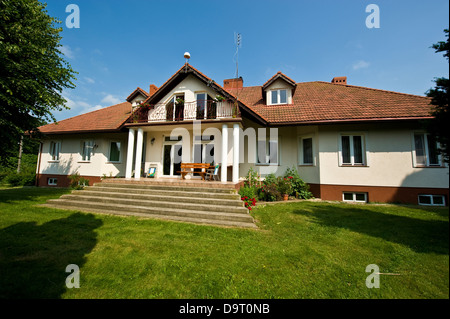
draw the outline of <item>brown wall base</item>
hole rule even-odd
[[[445,196],[445,202],[448,207],[449,192],[449,188],[426,188],[404,187],[394,187],[372,186],[357,186],[314,184],[310,184],[310,190],[316,198],[320,198],[324,200],[342,201],[343,192],[358,192],[367,193],[369,202],[395,203],[418,204],[418,195],[422,194],[443,195]]]
[[[70,180],[69,176],[65,175],[40,174],[36,176],[36,186],[47,187],[70,187],[71,180]],[[101,182],[101,177],[97,176],[79,176],[89,180],[89,185],[91,186],[95,183]],[[48,179],[51,178],[57,178],[57,185],[48,185]]]

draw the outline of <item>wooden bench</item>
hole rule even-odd
[[[186,179],[185,178],[186,175],[191,173],[193,174],[195,173],[200,175],[203,181],[204,179],[205,181],[205,175],[207,172],[207,170],[214,167],[207,163],[181,163],[180,166],[181,171],[176,172],[181,174],[182,179]],[[195,169],[200,169],[200,171],[195,171]]]

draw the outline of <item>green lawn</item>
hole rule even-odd
[[[428,208],[413,206],[375,205],[359,205],[319,202],[303,202],[282,204],[256,208],[253,213],[261,230],[223,228],[154,220],[91,214],[35,206],[51,198],[57,198],[68,189],[0,188],[0,298],[449,298],[449,208]],[[378,265],[381,273],[393,273],[401,275],[380,275],[380,289],[366,287],[366,267],[369,263]],[[67,289],[65,285],[66,274],[65,269],[68,264],[77,264],[80,268],[80,288]]]

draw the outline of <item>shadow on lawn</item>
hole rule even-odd
[[[364,208],[364,206],[350,207],[347,205],[343,207],[332,205],[316,206],[312,212],[300,210],[296,210],[292,213],[306,216],[312,219],[313,222],[323,225],[348,229],[352,231],[383,239],[392,242],[407,246],[417,252],[426,253],[432,253],[449,255],[449,225],[448,221],[433,220],[425,220],[391,214],[387,214]]]
[[[92,251],[97,242],[97,236],[94,230],[102,225],[102,221],[91,214],[74,213],[68,217],[50,221],[38,226],[35,222],[21,222],[0,230],[0,298],[59,298],[66,290],[65,280],[70,273],[65,273],[66,265],[75,264],[80,267],[80,286],[82,286],[83,274],[82,266],[86,261],[85,255]]]

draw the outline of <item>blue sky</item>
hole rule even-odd
[[[449,27],[449,4],[448,0],[416,1],[391,0],[289,1],[242,0],[238,1],[194,0],[188,1],[48,0],[47,12],[61,21],[63,51],[72,68],[78,72],[75,89],[63,91],[71,109],[55,113],[56,120],[60,120],[121,102],[138,86],[148,91],[149,84],[161,85],[184,64],[183,52],[188,51],[191,55],[190,64],[220,84],[227,78],[233,78],[236,72],[234,35],[239,32],[242,36],[242,44],[239,50],[239,76],[243,77],[245,86],[261,85],[279,70],[297,82],[314,81],[329,81],[336,76],[347,76],[349,84],[421,95],[433,86],[434,77],[448,76],[448,64],[445,58],[429,47],[434,43],[445,40],[443,29]],[[380,28],[366,28],[366,7],[369,3],[378,5],[380,12]],[[65,7],[70,4],[78,5],[80,12],[80,28],[68,28],[65,23],[68,15]]]

